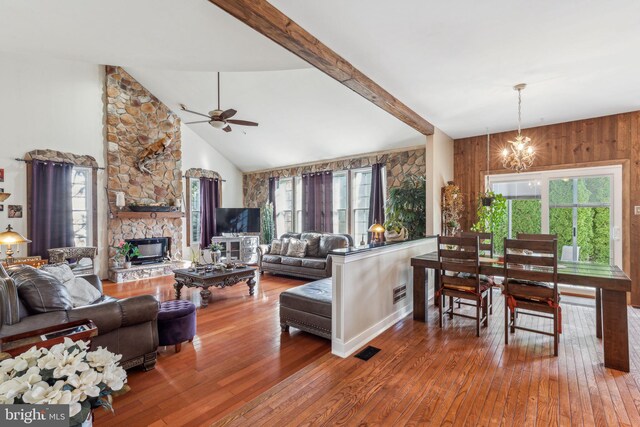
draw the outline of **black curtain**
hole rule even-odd
[[[207,247],[211,244],[211,238],[216,235],[216,208],[220,207],[220,192],[219,181],[218,179],[206,178],[202,177],[200,180],[200,206],[201,236],[200,244],[203,249]]]
[[[382,170],[385,165],[378,163],[372,165],[371,186],[369,205],[369,227],[375,223],[381,224],[383,225],[385,221],[384,204],[383,187]],[[369,238],[368,236],[369,243],[371,242],[373,233],[369,233]]]
[[[39,255],[46,259],[48,255],[48,249],[62,247],[74,247],[74,237],[72,207],[72,175],[73,165],[68,163],[61,163],[46,161],[34,160],[32,164],[31,183],[31,204],[29,237],[32,241],[30,248],[30,255]]]
[[[278,177],[270,177],[268,181],[269,188],[268,189],[268,201],[272,204],[273,212],[273,220],[274,226],[275,228],[276,220],[276,189],[278,181]]]
[[[325,232],[329,233],[333,232],[333,216],[332,218],[333,198],[332,192],[333,186],[332,171],[321,172],[305,174],[302,175],[302,221],[303,226],[302,231],[306,231]]]

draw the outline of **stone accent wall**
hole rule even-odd
[[[243,174],[243,201],[245,207],[261,207],[268,201],[268,177],[285,177],[300,176],[304,173],[329,170],[336,171],[355,169],[370,166],[376,163],[385,163],[387,173],[387,190],[400,186],[405,174],[410,174],[426,176],[426,148],[419,148],[404,151],[381,153],[373,153],[360,157],[355,157],[346,159],[332,160],[299,166],[278,169],[261,172]]]
[[[117,211],[115,204],[115,193],[121,191],[125,193],[126,204],[135,203],[139,204],[162,203],[173,205],[176,200],[182,200],[181,145],[180,119],[162,103],[123,69],[119,67],[106,66],[107,167],[107,182],[109,209],[112,213]],[[134,238],[171,237],[172,252],[182,249],[182,218],[168,219],[122,219],[111,217],[109,223],[109,246],[113,247],[121,240]],[[162,138],[168,138],[172,140],[162,156],[150,164],[151,174],[140,172],[137,164],[144,150]],[[116,252],[111,248],[110,257]]]

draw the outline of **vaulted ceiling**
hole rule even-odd
[[[511,86],[522,81],[529,84],[523,95],[523,119],[525,127],[640,109],[640,81],[637,77],[640,58],[634,51],[640,44],[640,2],[633,0],[611,2],[498,0],[452,2],[414,0],[392,3],[380,0],[321,1],[271,0],[275,6],[411,108],[454,138],[516,128],[516,95]],[[174,110],[183,102],[193,109],[207,111],[215,106],[215,71],[222,71],[222,107],[238,109],[238,118],[259,121],[259,128],[236,128],[228,135],[205,124],[189,126],[244,171],[422,143],[419,134],[233,18],[205,0],[108,0],[34,0],[24,1],[0,0],[0,51],[55,57],[92,63],[122,65]],[[194,117],[179,113],[187,121]]]

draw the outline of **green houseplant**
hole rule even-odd
[[[275,237],[275,230],[274,215],[273,204],[269,202],[266,202],[261,209],[261,240],[263,244],[270,244]]]
[[[401,185],[390,189],[387,202],[385,228],[401,235],[404,227],[406,229],[405,238],[414,239],[424,237],[426,230],[426,181],[424,177],[413,175],[406,175]]]
[[[506,220],[507,214],[507,201],[501,194],[497,194],[491,191],[488,191],[478,197],[477,219],[475,224],[471,228],[472,231],[479,232],[491,232],[495,234],[502,228]],[[491,203],[487,203],[487,200],[491,200]]]

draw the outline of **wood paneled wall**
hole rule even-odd
[[[537,156],[532,171],[613,164],[623,164],[623,253],[624,263],[623,267],[633,280],[633,288],[631,298],[632,305],[640,306],[640,236],[640,216],[633,216],[633,207],[640,204],[640,111],[532,128],[523,130],[524,135],[531,137],[536,148]],[[475,219],[476,200],[478,193],[484,191],[484,178],[487,168],[487,135],[478,136],[454,140],[454,178],[464,194],[466,208],[468,212],[462,225],[463,229],[468,229]],[[515,131],[490,135],[490,174],[506,172],[502,166],[500,152],[515,135]]]

